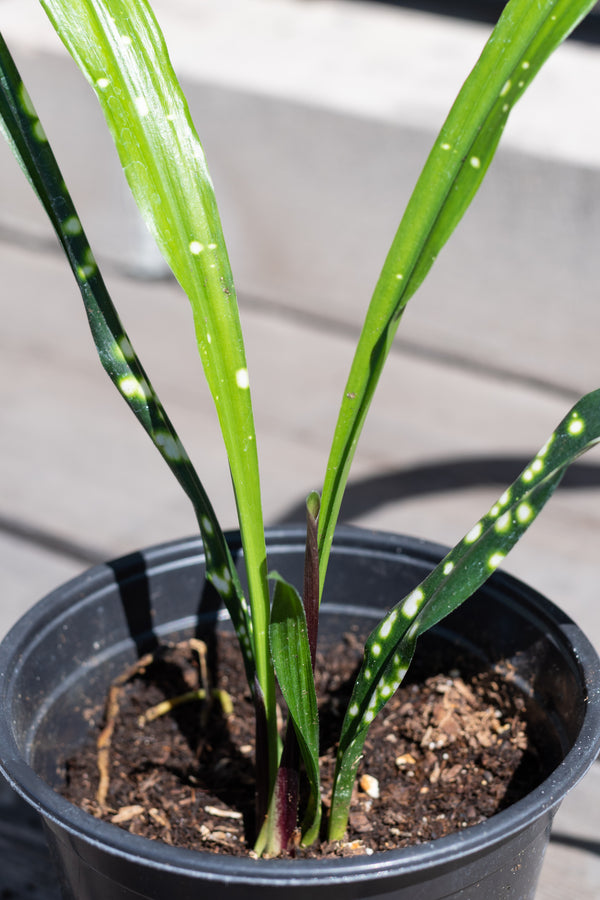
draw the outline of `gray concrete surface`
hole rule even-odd
[[[464,77],[488,29],[398,9],[348,2],[164,0],[155,4],[165,22],[214,173],[239,288],[260,445],[266,520],[270,524],[297,518],[304,494],[321,484],[334,415],[366,300],[406,199],[448,101]],[[598,48],[569,44],[518,109],[486,184],[407,314],[360,446],[343,516],[348,521],[453,542],[466,532],[541,445],[577,395],[600,385],[597,344],[600,211],[600,120],[594,114],[600,76]],[[0,557],[0,635],[40,596],[93,561],[192,532],[195,521],[184,497],[102,372],[91,346],[78,294],[40,211],[5,147],[0,146]],[[235,525],[234,509],[214,415],[195,352],[188,303],[169,279],[135,218],[92,99],[49,35],[34,1],[1,0],[0,26],[11,44],[53,142],[127,327],[228,528]],[[505,566],[559,603],[600,647],[599,577],[600,461],[593,453],[579,465]],[[597,767],[559,813],[537,900],[572,894],[583,900],[600,892],[600,785]],[[199,20],[192,41],[185,23],[192,9]]]

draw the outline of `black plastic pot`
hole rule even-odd
[[[472,653],[484,665],[506,658],[515,666],[515,679],[526,695],[547,776],[535,791],[486,822],[439,840],[405,849],[350,859],[308,861],[239,859],[187,851],[135,836],[95,819],[67,802],[52,787],[61,784],[61,760],[86,737],[85,705],[101,701],[110,680],[159,638],[182,638],[225,618],[204,580],[204,561],[199,540],[191,539],[154,548],[96,568],[53,592],[22,618],[0,645],[0,768],[12,785],[41,814],[65,897],[73,900],[196,899],[213,890],[220,900],[280,897],[284,890],[291,900],[336,900],[365,897],[377,900],[422,900],[533,897],[554,813],[565,794],[582,777],[600,750],[600,661],[584,635],[560,610],[517,580],[497,572],[482,591],[436,628],[435,641]],[[443,548],[409,538],[345,529],[336,536],[321,625],[324,636],[345,630],[350,618],[360,620],[368,633],[384,610],[411,589],[443,554]],[[271,566],[300,584],[304,549],[301,530],[270,531],[268,541]]]

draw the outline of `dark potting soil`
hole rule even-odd
[[[208,676],[202,644],[161,648],[158,654],[143,659],[112,688],[106,710],[88,710],[87,715],[96,733],[93,741],[67,762],[66,798],[94,815],[139,835],[188,848],[238,855],[251,853],[254,818],[253,709],[235,639],[222,634],[211,657],[217,672],[208,700],[187,701],[152,719],[147,712],[166,700],[206,688]],[[450,668],[431,665],[432,652],[425,656],[431,675],[424,677],[417,657],[408,678],[371,725],[354,793],[347,837],[342,843],[295,850],[296,856],[345,856],[390,849],[437,838],[479,823],[524,795],[543,780],[535,749],[528,733],[524,697],[510,682],[510,670],[480,671],[462,659]],[[335,744],[361,654],[361,643],[351,634],[317,661],[318,695],[320,699],[322,788],[326,806],[335,762]]]

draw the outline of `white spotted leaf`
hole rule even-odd
[[[537,516],[558,485],[567,468],[583,453],[600,441],[600,389],[584,396],[569,412],[540,451],[490,509],[422,582],[396,604],[372,632],[365,645],[364,659],[351,696],[340,737],[330,821],[330,840],[340,839],[345,831],[350,795],[365,738],[370,724],[401,683],[412,657],[417,638],[468,599],[492,574]]]
[[[219,420],[229,464],[240,526],[248,584],[257,676],[263,693],[268,724],[270,767],[274,771],[276,764],[276,726],[275,685],[268,647],[269,598],[257,448],[247,366],[234,284],[214,192],[202,147],[190,114],[188,105],[169,58],[164,38],[147,0],[39,0],[56,31],[95,92],[110,131],[134,199],[159,248],[190,301],[198,349]]]
[[[211,503],[192,463],[145,371],[121,322],[93,254],[59,167],[36,112],[4,40],[0,37],[0,125],[19,163],[45,210],[68,260],[81,294],[93,340],[103,367],[119,392],[153,442],[194,506],[205,548],[207,578],[219,592],[229,612],[241,645],[249,684],[253,684],[255,666],[253,656],[252,626],[235,564]]]

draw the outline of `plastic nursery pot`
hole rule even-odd
[[[284,890],[291,900],[358,898],[428,900],[439,898],[533,898],[554,812],[565,794],[584,774],[600,749],[600,661],[584,635],[558,608],[515,579],[497,572],[484,589],[435,629],[435,641],[475,655],[486,665],[505,658],[515,667],[515,680],[525,693],[546,777],[535,791],[483,823],[436,841],[369,856],[332,860],[258,860],[233,858],[180,849],[136,836],[93,818],[66,801],[52,788],[60,784],[62,760],[86,737],[85,706],[102,701],[109,681],[158,639],[179,639],[225,617],[204,581],[204,560],[200,541],[191,539],[154,548],[96,568],[51,593],[21,619],[0,646],[0,767],[11,784],[41,814],[65,898],[74,900],[195,899],[212,891],[222,900],[280,897]],[[322,618],[322,635],[343,632],[352,618],[370,631],[383,611],[412,588],[443,554],[443,548],[413,539],[349,529],[340,530],[334,546]],[[304,550],[302,530],[272,530],[267,538],[272,567],[300,584]],[[232,547],[239,553],[237,537],[231,536]]]

